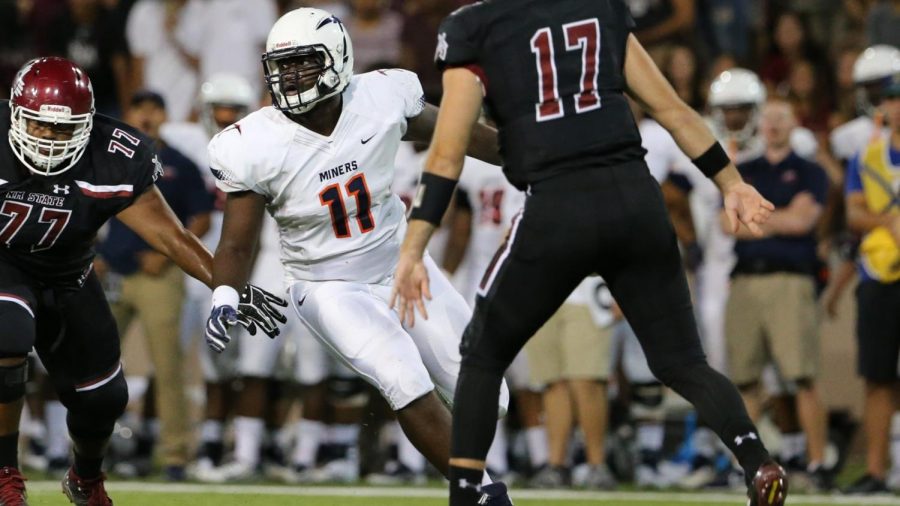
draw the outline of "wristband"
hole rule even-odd
[[[715,142],[708,150],[698,157],[692,160],[693,164],[708,178],[712,178],[717,174],[724,169],[732,162],[719,142]]]
[[[452,197],[458,181],[427,172],[423,172],[412,207],[409,217],[410,220],[417,219],[426,221],[434,225],[439,226]]]
[[[237,291],[233,287],[226,285],[221,285],[214,290],[212,296],[212,307],[214,308],[224,306],[228,306],[236,309],[238,306],[240,301],[240,297]]]

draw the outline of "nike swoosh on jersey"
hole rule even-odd
[[[361,142],[364,146],[366,144],[374,138],[377,134],[373,134],[372,136],[367,139],[363,140],[361,140]]]

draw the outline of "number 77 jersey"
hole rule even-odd
[[[484,86],[488,110],[498,125],[505,172],[510,181],[519,188],[563,172],[627,162],[644,157],[639,134],[623,91],[625,86],[623,70],[627,37],[634,25],[623,0],[531,0],[509,1],[487,0],[460,9],[445,19],[439,30],[435,59],[439,68],[466,67],[479,75]]]
[[[341,280],[365,283],[385,282],[393,272],[405,228],[405,205],[391,190],[395,169],[394,160],[407,127],[407,120],[420,114],[424,108],[423,92],[415,73],[399,70],[385,70],[354,76],[342,95],[343,109],[331,136],[320,135],[305,128],[270,106],[256,111],[214,137],[209,146],[210,164],[219,188],[226,193],[251,191],[266,197],[268,210],[279,227],[281,256],[288,282]]]

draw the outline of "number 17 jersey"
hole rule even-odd
[[[644,155],[638,130],[623,91],[625,86],[623,69],[627,39],[634,24],[623,0],[486,0],[460,9],[445,19],[439,30],[436,59],[439,68],[466,67],[480,75],[486,94],[486,106],[498,125],[505,173],[510,181],[519,188],[564,172],[619,164],[641,159]]]
[[[289,285],[297,281],[330,281],[339,280],[366,283],[384,282],[393,274],[405,228],[405,205],[391,190],[395,170],[394,161],[409,118],[419,115],[424,108],[423,91],[416,75],[403,70],[385,70],[354,76],[344,93],[341,115],[331,136],[320,135],[301,126],[273,107],[267,107],[253,113],[214,137],[208,147],[211,169],[219,188],[226,193],[250,191],[263,195],[279,229],[281,257]],[[306,114],[317,114],[315,108]]]

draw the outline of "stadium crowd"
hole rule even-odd
[[[900,211],[900,151],[887,142],[900,134],[900,0],[626,0],[636,23],[635,32],[684,101],[706,116],[745,178],[778,207],[763,239],[727,234],[720,224],[719,194],[678,150],[670,136],[649,117],[639,121],[649,165],[665,196],[693,285],[699,322],[710,362],[736,382],[753,417],[772,421],[762,436],[796,477],[794,485],[818,491],[831,490],[852,449],[853,426],[861,420],[866,472],[844,489],[852,493],[900,492],[900,416],[895,415],[900,344]],[[424,458],[403,435],[386,404],[293,319],[276,340],[242,334],[223,354],[211,354],[201,339],[210,289],[186,277],[167,259],[113,220],[99,245],[96,265],[123,335],[132,324],[125,353],[132,408],[116,427],[109,472],[125,476],[146,476],[161,471],[167,479],[218,482],[267,478],[293,483],[355,482],[364,479],[375,484],[423,483],[429,473]],[[210,174],[206,146],[211,136],[269,101],[260,60],[268,31],[280,14],[302,5],[327,9],[343,21],[354,41],[356,73],[399,67],[417,72],[429,102],[439,104],[442,84],[432,61],[439,22],[466,0],[17,0],[0,2],[0,98],[5,98],[16,71],[33,56],[61,55],[82,66],[92,78],[98,112],[125,120],[156,141],[164,172],[158,186],[183,223],[214,251],[221,222],[222,203]],[[584,282],[512,365],[507,378],[514,395],[510,414],[501,421],[488,461],[491,473],[544,489],[574,485],[607,490],[629,480],[646,487],[744,486],[711,431],[653,378],[635,338],[600,278]],[[471,160],[431,253],[471,304],[480,278],[524,197],[495,169]],[[840,302],[855,284],[859,322],[841,338],[852,343],[865,384],[862,418],[846,420],[829,412],[828,372],[820,367],[822,320],[851,317]],[[70,467],[64,408],[38,372],[29,389],[26,465],[55,473]],[[282,287],[276,229],[271,219],[263,232],[252,281],[275,292]],[[397,161],[396,193],[411,202],[427,146],[407,144]]]

